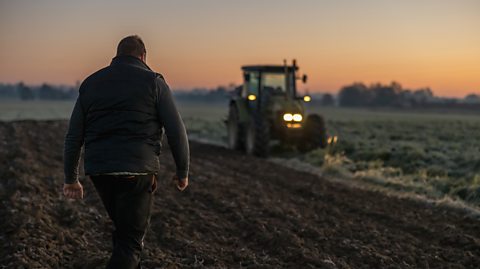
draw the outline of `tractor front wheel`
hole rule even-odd
[[[326,148],[327,144],[327,135],[325,122],[322,116],[316,114],[312,114],[307,117],[303,131],[303,139],[300,140],[298,146],[299,150],[303,152],[309,151],[318,148]]]
[[[260,157],[268,157],[269,152],[270,132],[270,128],[267,121],[260,114],[254,113],[251,119],[246,132],[246,138],[245,145],[247,154],[254,155]]]
[[[235,105],[231,105],[229,109],[229,113],[227,125],[228,137],[228,145],[230,149],[237,150],[242,150],[243,148],[243,139],[244,133],[243,126],[240,125],[239,117],[237,107],[236,109]]]

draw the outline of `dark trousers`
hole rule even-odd
[[[115,227],[113,234],[113,252],[108,263],[107,268],[113,268],[117,269],[128,268],[140,268],[140,257],[144,245],[143,241],[150,221],[151,211],[153,200],[153,194],[156,188],[156,177],[152,175],[126,176],[99,175],[101,176],[91,176],[91,180],[100,196],[108,214],[112,221]]]

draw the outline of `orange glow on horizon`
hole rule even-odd
[[[480,93],[480,15],[480,2],[467,0],[451,1],[436,0],[395,2],[376,0],[330,3],[304,0],[302,6],[288,1],[229,3],[217,0],[183,2],[171,1],[116,4],[112,1],[97,3],[92,0],[75,3],[65,3],[52,0],[39,1],[28,0],[1,4],[0,33],[5,37],[0,44],[0,82],[36,84],[44,83],[71,84],[82,80],[91,73],[109,64],[118,41],[124,36],[135,33],[143,38],[147,47],[147,63],[156,71],[163,74],[172,89],[203,87],[210,88],[231,83],[241,84],[240,66],[247,64],[282,64],[283,59],[297,59],[301,73],[309,74],[309,82],[299,88],[311,92],[336,92],[343,86],[356,82],[372,83],[397,81],[405,88],[413,89],[430,87],[436,95],[462,97],[469,93]],[[116,5],[119,11],[112,12],[111,5]]]

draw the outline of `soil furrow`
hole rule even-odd
[[[155,199],[151,225],[146,238],[144,264],[146,268],[362,268],[477,268],[480,263],[480,221],[461,212],[412,200],[387,196],[383,193],[359,189],[328,181],[311,174],[297,171],[265,160],[243,155],[220,147],[191,142],[191,185],[183,194],[176,191],[169,180],[175,169],[167,147],[162,154],[159,187]],[[0,191],[2,206],[0,268],[99,268],[109,256],[111,223],[89,179],[81,177],[87,194],[83,201],[65,201],[60,193],[63,179],[62,150],[66,121],[25,121],[21,122],[0,123]]]

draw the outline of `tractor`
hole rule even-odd
[[[283,65],[250,65],[242,67],[244,84],[236,88],[229,102],[229,113],[226,122],[228,134],[228,146],[232,149],[244,151],[248,154],[260,157],[268,157],[271,141],[279,141],[281,145],[291,145],[304,152],[318,148],[324,148],[328,145],[325,122],[322,116],[316,114],[306,115],[304,102],[308,102],[312,100],[309,95],[301,96],[297,94],[296,82],[301,79],[304,84],[307,80],[307,75],[297,76],[298,68],[294,59],[292,65],[288,65],[285,60]]]

